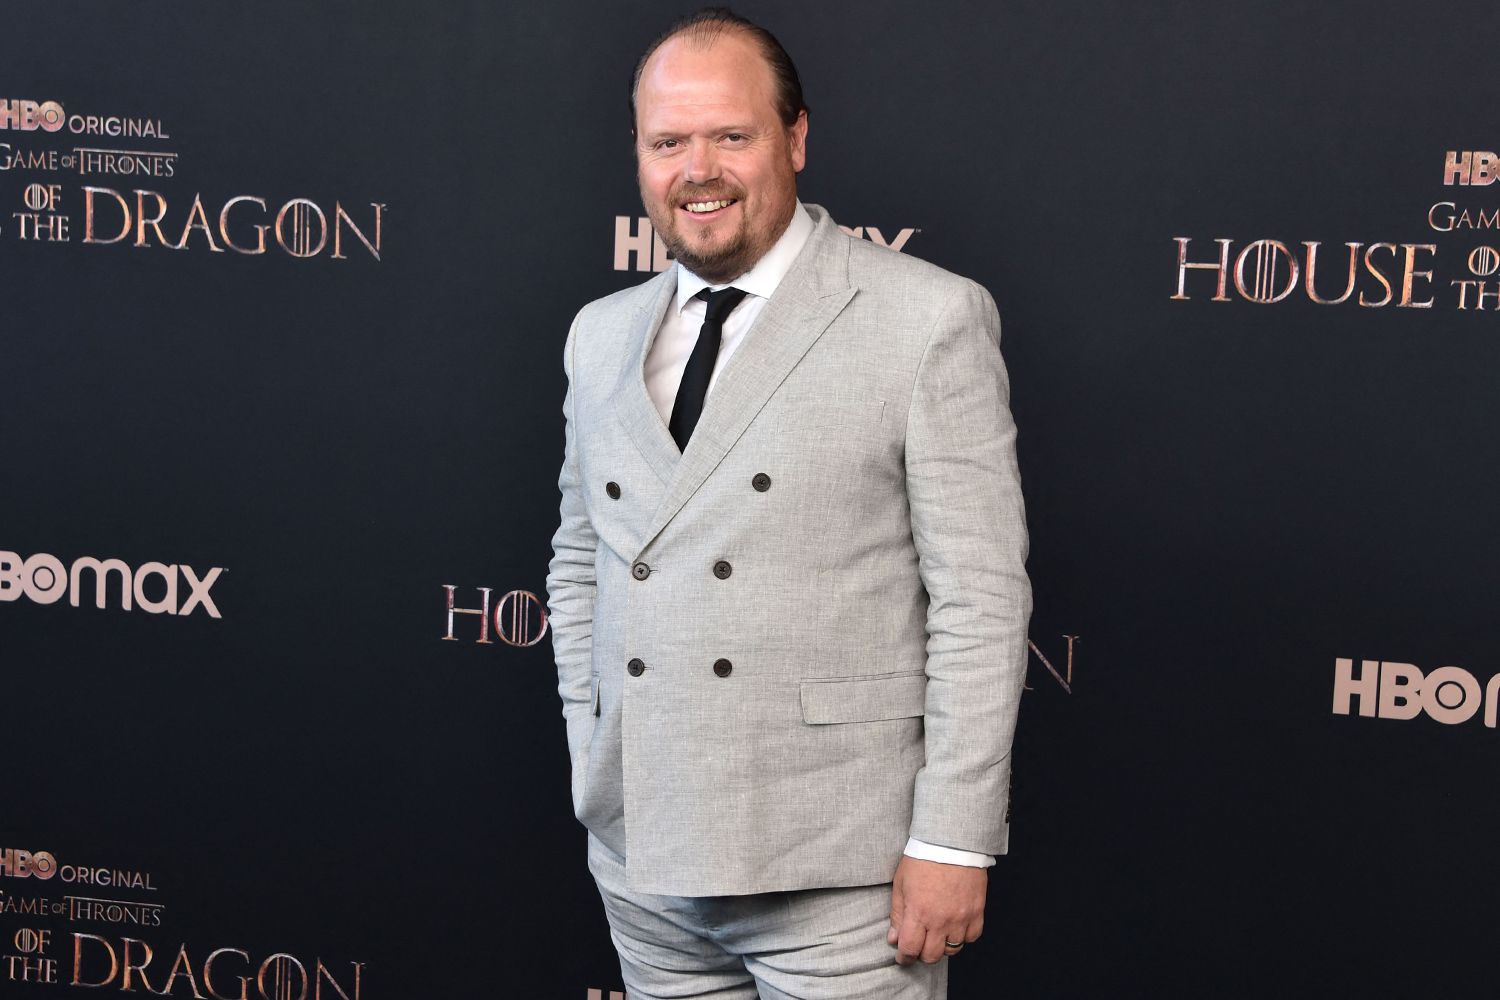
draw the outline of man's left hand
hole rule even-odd
[[[898,949],[897,962],[905,967],[919,960],[931,964],[955,950],[946,947],[945,941],[969,943],[978,939],[982,931],[988,877],[986,868],[947,864],[902,856],[893,880],[888,943]]]

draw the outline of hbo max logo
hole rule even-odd
[[[1332,710],[1336,714],[1407,720],[1424,713],[1440,723],[1455,725],[1470,721],[1484,705],[1484,724],[1491,729],[1497,726],[1497,701],[1500,697],[1500,674],[1493,675],[1484,687],[1473,674],[1456,666],[1440,666],[1425,674],[1413,664],[1386,661],[1362,660],[1357,674],[1351,658],[1336,658]]]
[[[188,564],[168,564],[152,561],[133,567],[118,559],[83,556],[66,565],[51,553],[35,553],[26,558],[13,551],[0,550],[0,602],[14,602],[24,597],[37,604],[54,604],[66,596],[72,607],[80,607],[80,598],[92,591],[95,607],[103,609],[112,602],[127,612],[136,607],[153,614],[188,615],[201,608],[210,618],[222,618],[210,592],[225,568],[215,566],[201,576]]]

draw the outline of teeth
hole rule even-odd
[[[732,203],[731,199],[705,202],[689,203],[684,206],[689,212],[701,213],[713,211],[722,208],[726,207]]]

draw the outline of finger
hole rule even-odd
[[[904,900],[902,890],[899,881],[893,885],[891,905],[889,919],[890,925],[887,936],[888,945],[894,946],[898,943],[901,925],[904,917]]]
[[[924,944],[921,951],[921,959],[924,963],[931,964],[935,963],[944,957],[944,953],[946,949],[945,940],[958,940],[958,938],[949,936],[945,938],[945,932],[929,928],[926,935]]]
[[[975,918],[969,922],[966,933],[963,940],[967,942],[973,942],[979,939],[982,935],[984,922],[982,915]],[[959,940],[956,937],[950,940]]]
[[[962,935],[956,934],[945,934],[943,940],[944,946],[944,953],[948,958],[960,953],[968,943],[975,939],[973,932],[973,923],[967,925],[967,930]],[[949,942],[959,942],[955,945]]]
[[[897,962],[903,966],[912,964],[921,959],[926,942],[927,932],[925,927],[908,917],[901,925],[897,947]]]

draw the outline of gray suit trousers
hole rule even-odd
[[[587,862],[600,890],[629,1000],[712,998],[716,1000],[872,1000],[944,1000],[947,994],[947,960],[903,967],[895,963],[896,949],[887,944],[891,884],[757,893],[745,895],[681,897],[640,893],[626,887],[624,860],[590,832]]]

